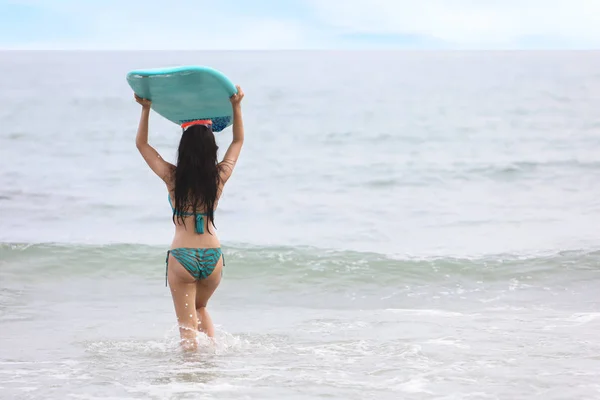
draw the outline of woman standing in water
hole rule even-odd
[[[198,330],[210,337],[214,337],[214,327],[206,307],[209,299],[220,283],[224,262],[219,240],[214,231],[214,213],[225,184],[232,174],[242,147],[244,138],[241,104],[244,94],[238,85],[237,92],[230,99],[233,110],[233,139],[222,161],[217,160],[217,147],[210,120],[193,121],[182,125],[183,132],[178,149],[177,165],[173,165],[165,161],[148,142],[148,125],[151,102],[135,96],[136,101],[143,107],[136,138],[136,145],[147,164],[165,183],[168,191],[168,198],[173,212],[172,216],[175,227],[175,235],[170,249],[167,253],[167,279],[170,287],[179,326],[183,348],[194,351],[197,347],[197,336]]]

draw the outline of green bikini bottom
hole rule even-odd
[[[223,255],[223,267],[224,265],[224,257],[221,248],[176,248],[168,251],[166,259],[166,274],[165,278],[167,283],[169,254],[172,254],[175,259],[186,269],[195,280],[205,279],[212,274],[219,260]]]

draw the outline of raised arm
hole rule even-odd
[[[244,96],[242,89],[238,86],[236,86],[238,92],[230,98],[233,110],[233,137],[232,142],[227,150],[223,159],[220,164],[221,168],[221,178],[223,183],[227,181],[231,175],[236,164],[243,145],[244,137],[244,131],[241,107],[241,102]]]
[[[165,183],[169,184],[169,179],[174,166],[163,159],[160,155],[148,142],[148,132],[149,118],[151,106],[151,101],[135,96],[136,101],[142,106],[142,110],[136,137],[136,146],[144,159],[153,172],[161,178]]]

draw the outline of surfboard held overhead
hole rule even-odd
[[[201,119],[211,119],[214,132],[219,132],[232,124],[233,116],[231,104],[229,98],[237,92],[234,84],[222,73],[209,67],[201,66],[183,66],[179,67],[146,69],[130,71],[127,75],[127,83],[138,96],[152,101],[152,109],[161,116],[179,125],[189,121]]]

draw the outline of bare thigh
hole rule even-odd
[[[168,264],[168,281],[172,296],[181,336],[183,347],[190,349],[195,349],[197,345],[196,340],[198,322],[197,315],[195,311],[196,285],[196,281],[172,255],[169,255]]]
[[[223,264],[223,256],[221,256],[215,268],[211,274],[206,279],[198,280],[196,283],[195,308],[198,309],[202,308],[206,306],[210,298],[216,289],[219,285],[221,280]]]

